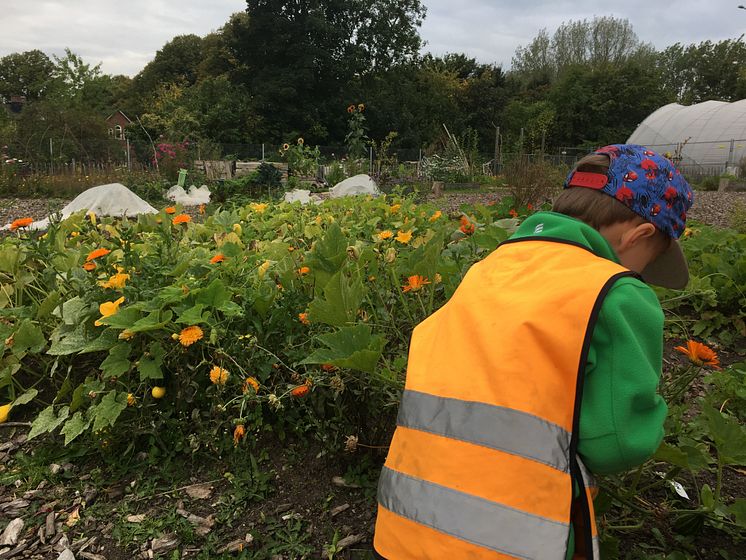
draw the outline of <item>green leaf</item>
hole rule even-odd
[[[359,307],[363,300],[364,290],[359,274],[355,274],[350,279],[340,271],[334,275],[323,289],[323,297],[318,297],[312,301],[309,307],[310,317],[312,321],[341,327],[355,321]]]
[[[367,325],[356,325],[342,328],[335,332],[319,336],[318,340],[328,348],[318,349],[300,363],[307,364],[321,364],[328,363],[343,368],[353,369],[369,373],[373,373],[386,342],[382,335],[372,335],[371,328]]]
[[[198,304],[202,304],[206,307],[218,308],[226,302],[230,301],[230,293],[221,280],[215,278],[208,287],[198,291],[195,303]]]
[[[110,349],[109,354],[99,367],[108,376],[113,377],[117,377],[129,371],[131,363],[128,359],[131,349],[130,343],[123,342],[116,345]]]
[[[90,420],[86,420],[80,411],[77,411],[73,416],[73,417],[66,421],[61,431],[61,433],[65,435],[65,440],[64,445],[66,446],[86,430],[88,429],[91,423]]]
[[[118,341],[118,331],[113,328],[108,328],[96,339],[87,344],[79,353],[86,353],[106,351],[110,350]]]
[[[132,329],[133,325],[141,319],[141,313],[136,307],[127,307],[108,317],[99,319],[99,323],[118,329]]]
[[[700,494],[701,501],[703,506],[709,510],[713,510],[715,505],[715,500],[713,492],[711,488],[708,484],[704,484],[701,489]]]
[[[719,455],[724,463],[729,464],[746,464],[746,430],[734,418],[724,415],[717,409],[711,406],[705,406],[702,411],[709,436],[715,444]]]
[[[53,315],[61,318],[66,325],[77,325],[85,319],[89,312],[90,306],[80,297],[77,296],[63,303],[61,314],[59,308],[57,308],[53,311]]]
[[[205,306],[204,304],[197,304],[181,313],[179,315],[175,322],[179,324],[195,325],[207,323],[211,314],[208,312],[203,313]]]
[[[70,412],[69,407],[65,406],[60,409],[59,414],[55,414],[53,405],[51,405],[46,408],[36,417],[32,423],[31,429],[28,436],[28,440],[31,440],[41,434],[53,431],[68,418]]]
[[[323,287],[332,278],[335,273],[339,272],[347,257],[346,250],[349,244],[347,239],[336,222],[330,225],[322,239],[318,240],[315,245],[313,250],[304,263],[314,271],[314,277],[318,286]]]
[[[57,306],[61,300],[61,294],[57,291],[51,291],[47,296],[42,302],[39,306],[36,317],[38,321],[39,320],[45,318],[51,314]]]
[[[15,332],[13,336],[13,344],[12,349],[13,353],[17,355],[28,351],[32,353],[38,353],[43,349],[47,342],[43,332],[40,327],[36,325],[26,318],[21,323],[19,327]]]
[[[13,401],[13,406],[19,406],[31,402],[38,394],[38,390],[31,388],[18,397]]]
[[[50,337],[52,341],[51,347],[47,350],[47,355],[57,355],[55,356],[74,354],[82,351],[86,348],[90,341],[84,323],[80,323],[71,331],[70,327],[63,324],[59,325],[52,333]]]
[[[170,323],[174,313],[170,310],[165,311],[154,311],[145,317],[135,322],[128,330],[133,333],[150,331],[162,329],[168,324]]]
[[[152,342],[149,348],[149,352],[139,360],[138,369],[140,373],[140,380],[144,381],[148,379],[162,379],[163,375],[161,369],[163,358],[165,355],[165,351],[159,342]]]
[[[678,448],[662,442],[654,456],[654,460],[666,462],[670,464],[684,468],[689,469],[689,463],[687,454],[682,451]]]
[[[93,431],[97,433],[106,427],[114,425],[117,419],[123,410],[127,408],[127,393],[123,392],[109,391],[98,404],[89,409],[88,417],[94,420]]]
[[[744,529],[746,529],[746,499],[742,498],[739,498],[728,508],[731,514],[735,517],[735,521],[738,525]]]

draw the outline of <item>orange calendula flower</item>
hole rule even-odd
[[[308,317],[308,313],[304,312],[305,313],[299,313],[298,317],[301,323],[305,325],[310,325],[310,321]]]
[[[331,364],[327,364],[322,364],[321,367],[322,370],[328,372],[332,372],[337,370],[337,367]]]
[[[246,431],[244,425],[238,423],[234,430],[233,436],[234,446],[236,446],[239,444],[240,440],[244,438]]]
[[[434,222],[439,219],[442,215],[442,212],[439,210],[433,213],[433,215],[429,218],[429,222]]]
[[[408,277],[408,283],[402,287],[404,293],[412,291],[415,292],[420,290],[426,285],[432,283],[426,278],[419,275],[413,275]]]
[[[34,222],[33,218],[29,217],[21,218],[15,220],[11,223],[10,230],[15,231],[20,228],[25,228],[29,226]]]
[[[389,209],[392,214],[394,213],[398,213],[402,205],[397,203],[390,206]]]
[[[165,213],[171,215],[176,213],[176,208],[172,206],[170,207],[166,207],[164,210]]]
[[[515,209],[511,209],[509,212],[509,214],[512,218],[516,218],[520,215],[518,213]]]
[[[109,278],[109,280],[99,282],[99,285],[104,288],[113,289],[121,289],[126,285],[126,281],[130,279],[130,275],[123,273],[117,273]]]
[[[185,214],[179,214],[173,218],[172,223],[175,225],[184,224],[190,222],[191,222],[191,218],[189,215]]]
[[[715,351],[710,348],[706,345],[692,340],[686,342],[686,347],[680,346],[675,347],[674,349],[686,355],[690,362],[698,366],[701,366],[705,365],[713,367],[715,369],[720,369],[719,359]]]
[[[466,235],[470,235],[474,233],[475,229],[474,225],[466,216],[462,216],[460,220],[460,226],[459,230]]]
[[[377,234],[378,239],[381,240],[385,240],[389,239],[393,237],[393,233],[389,230],[385,230]]]
[[[407,244],[411,241],[412,237],[412,232],[411,230],[409,231],[399,231],[395,239],[399,242],[403,244]]]
[[[255,393],[259,393],[258,392],[260,385],[257,379],[253,377],[249,377],[244,380],[243,387],[243,393],[247,393],[251,387]]]
[[[112,302],[105,302],[99,305],[99,311],[102,316],[100,319],[96,320],[94,324],[97,326],[102,326],[101,319],[111,316],[117,313],[121,304],[125,301],[125,297],[121,297],[116,300]]]
[[[308,385],[304,384],[294,388],[291,392],[292,397],[297,398],[301,398],[305,396],[309,393],[310,389]]]
[[[230,375],[227,370],[218,366],[213,366],[210,371],[209,376],[210,380],[213,384],[222,386],[225,385]]]
[[[310,269],[308,266],[304,266],[298,269],[298,274],[302,276],[304,276],[310,273]]]
[[[226,258],[223,254],[219,253],[215,255],[210,259],[210,263],[215,264],[223,262],[227,259]]]
[[[181,330],[181,332],[177,335],[179,341],[181,345],[187,347],[191,345],[199,340],[203,338],[204,334],[202,330],[199,326],[190,326]]]
[[[108,255],[111,251],[105,248],[100,248],[94,250],[87,255],[86,261],[92,261],[98,258]]]
[[[87,262],[82,265],[83,269],[90,272],[96,269],[96,265],[95,262]]]

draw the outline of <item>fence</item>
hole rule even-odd
[[[690,179],[697,179],[710,176],[718,176],[726,173],[739,176],[746,161],[746,139],[732,139],[717,141],[681,141],[681,160],[677,167]],[[661,153],[675,154],[679,148],[679,143],[644,144],[655,151]]]

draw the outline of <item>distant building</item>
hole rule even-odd
[[[106,120],[108,127],[108,136],[116,140],[124,141],[125,139],[124,131],[132,122],[120,109],[106,118]]]
[[[26,102],[26,97],[21,95],[10,95],[9,107],[10,111],[14,113],[20,113],[24,106]]]

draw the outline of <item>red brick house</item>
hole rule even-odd
[[[106,120],[108,127],[108,133],[110,138],[123,141],[125,140],[124,131],[132,122],[120,109],[106,118]]]

